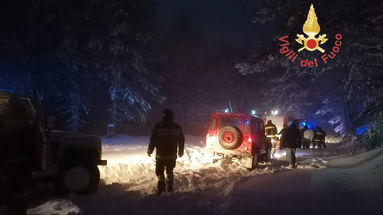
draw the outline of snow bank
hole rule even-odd
[[[177,165],[175,169],[175,182],[176,192],[199,192],[214,191],[231,183],[240,177],[273,172],[269,169],[261,169],[250,171],[242,167],[236,161],[221,161],[213,164],[209,155],[205,153],[204,148],[187,145],[185,151],[185,155],[177,160]],[[154,173],[155,159],[144,154],[127,155],[123,160],[118,154],[113,161],[113,155],[108,155],[108,165],[100,168],[101,177],[107,185],[116,183],[125,185],[128,191],[136,191],[140,193],[142,197],[154,192],[153,188],[156,186],[157,179]]]
[[[71,215],[78,214],[80,213],[80,209],[72,202],[68,200],[63,199],[61,200],[55,200],[49,201],[44,204],[37,207],[29,210],[28,213],[30,215]]]

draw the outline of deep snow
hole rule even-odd
[[[154,174],[154,158],[146,155],[148,137],[120,136],[116,138],[103,138],[103,148],[104,158],[108,160],[108,165],[99,167],[102,180],[97,193],[89,196],[80,196],[72,194],[64,197],[55,196],[51,194],[46,196],[29,210],[29,214],[56,214],[60,215],[73,214],[154,214],[252,214],[257,209],[257,214],[268,213],[272,211],[284,212],[288,209],[305,214],[312,213],[313,201],[328,205],[327,198],[320,195],[319,200],[309,193],[321,191],[332,196],[330,187],[335,184],[342,185],[344,189],[351,187],[356,192],[364,193],[371,190],[382,188],[382,152],[378,150],[368,152],[358,156],[346,157],[342,155],[333,156],[331,148],[323,151],[304,150],[298,150],[299,169],[295,170],[287,170],[283,152],[278,154],[279,159],[273,161],[271,165],[262,164],[260,168],[253,171],[249,171],[243,168],[235,161],[223,161],[213,164],[203,150],[203,138],[187,136],[186,152],[184,156],[177,161],[175,184],[176,192],[159,196],[152,196],[157,180]],[[373,192],[374,197],[379,199],[383,193]],[[302,207],[307,199],[311,200]],[[39,188],[31,192],[40,192]],[[297,204],[289,204],[293,200]],[[293,196],[292,200],[285,197]]]

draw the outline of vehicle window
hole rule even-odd
[[[210,124],[210,128],[211,130],[215,130],[216,128],[216,119],[212,119]]]
[[[240,128],[241,128],[241,119],[231,118],[221,118],[220,121],[220,125],[219,125],[220,127],[218,128],[222,129],[223,127],[230,126],[234,126]]]
[[[23,104],[27,107],[27,113],[32,116],[35,117],[36,117],[36,113],[35,109],[34,109],[32,104],[31,104],[30,100],[26,99],[22,99]]]
[[[36,113],[29,99],[21,99],[21,100],[23,104],[26,108],[26,113],[29,115],[27,116],[35,117],[36,115]],[[8,103],[8,97],[4,97],[0,98],[0,112],[4,112],[6,110],[6,106]]]

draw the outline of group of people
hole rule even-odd
[[[317,148],[321,149],[322,148],[326,148],[325,140],[326,134],[326,132],[322,130],[323,129],[319,126],[317,126],[313,129],[309,129],[308,126],[304,126],[301,130],[302,146],[303,149],[310,149],[310,147],[314,149]]]
[[[282,129],[278,132],[277,127],[273,124],[271,120],[269,120],[265,126],[265,134],[267,138],[267,148],[270,153],[268,156],[269,160],[274,155],[279,145],[279,149],[283,149],[286,151],[287,157],[290,163],[290,167],[296,168],[296,158],[295,153],[297,148],[310,149],[311,144],[313,149],[317,148],[326,148],[325,141],[326,133],[318,126],[313,129],[309,129],[307,125],[300,129],[299,130],[298,125],[295,121],[291,121],[287,124],[288,125],[284,124]]]

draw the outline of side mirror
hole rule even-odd
[[[54,129],[56,126],[56,116],[48,116],[48,118],[47,129],[50,130]]]

